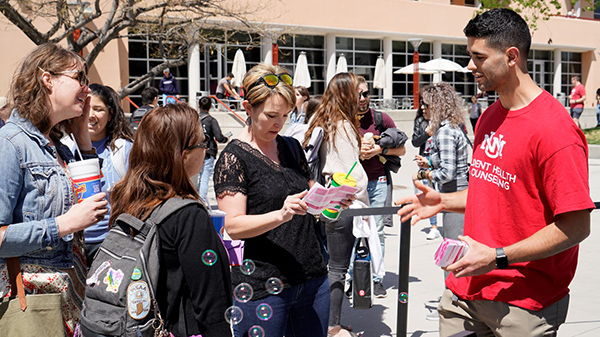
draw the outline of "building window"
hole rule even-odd
[[[528,70],[531,77],[537,85],[548,92],[553,93],[554,63],[554,52],[549,50],[530,50],[528,57]]]
[[[471,72],[464,73],[456,71],[457,72],[446,72],[441,76],[442,80],[452,85],[462,98],[463,97],[467,102],[470,102],[470,97],[476,95],[477,95],[477,86],[474,80],[474,78]],[[442,58],[450,60],[459,64],[463,67],[467,66],[470,60],[466,45],[442,44]]]
[[[337,55],[336,62],[340,55],[343,53],[348,65],[348,71],[364,77],[367,82],[369,87],[373,88],[372,84],[374,76],[375,68],[378,57],[383,54],[383,44],[381,39],[369,39],[342,37],[336,37],[336,51]],[[372,90],[374,98],[382,98],[376,90]]]
[[[394,72],[401,68],[413,63],[413,46],[407,41],[392,41],[392,52],[393,72]],[[393,74],[392,83],[392,94],[394,98],[413,98],[413,74]],[[432,44],[427,42],[422,42],[418,49],[419,53],[419,61],[422,63],[432,59]],[[431,83],[433,76],[431,75],[420,74],[419,76],[421,89],[426,84]]]
[[[134,38],[129,38],[129,80],[131,82],[147,74],[150,70],[163,62],[160,57],[158,41],[154,40],[148,35],[145,37],[137,36]],[[180,98],[187,99],[188,95],[188,69],[186,64],[175,68],[169,68],[175,78],[180,92]],[[141,92],[144,88],[141,88],[129,96],[136,105],[141,106]],[[162,78],[162,74],[158,74],[147,86],[159,87],[159,83]],[[135,111],[135,106],[130,105],[130,111]]]
[[[475,7],[479,5],[478,1],[474,0],[450,0],[450,3],[453,5],[467,6],[471,7]]]
[[[286,67],[293,75],[294,73],[298,58],[301,52],[306,52],[308,67],[311,79],[311,87],[308,89],[311,95],[321,95],[325,89],[325,71],[326,67],[325,36],[300,35],[284,35],[278,40],[279,50],[279,65]]]
[[[583,78],[581,78],[582,68],[582,54],[573,52],[562,52],[561,55],[562,65],[561,88],[561,92],[565,93],[567,97],[572,89],[571,80],[571,76],[579,76],[583,83]]]

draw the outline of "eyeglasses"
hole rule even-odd
[[[186,148],[186,150],[192,150],[198,148],[207,149],[208,147],[208,141],[204,141],[204,142],[196,144]]]
[[[359,93],[359,96],[361,96],[366,99],[367,98],[368,98],[370,94],[369,91],[363,91]]]
[[[266,74],[262,76],[253,84],[248,88],[246,92],[249,92],[253,88],[258,85],[261,81],[264,82],[267,87],[272,88],[276,87],[281,81],[291,86],[293,82],[292,78],[289,74],[285,73],[280,74]]]
[[[61,76],[65,76],[75,80],[79,82],[80,86],[88,86],[89,82],[89,80],[85,71],[83,70],[67,70],[65,71],[58,72],[46,71],[49,73],[53,75]],[[47,72],[41,68],[37,67],[43,72]],[[74,76],[70,76],[67,74],[77,74]]]

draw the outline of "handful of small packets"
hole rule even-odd
[[[440,267],[444,268],[454,263],[462,258],[467,252],[469,248],[465,242],[458,240],[453,239],[445,238],[440,245],[436,252],[434,256],[435,264]]]

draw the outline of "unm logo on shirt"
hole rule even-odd
[[[485,135],[485,138],[480,147],[485,153],[489,158],[495,158],[502,157],[502,151],[504,146],[506,142],[503,138],[504,136],[500,134],[496,135],[496,133],[492,131],[489,135]]]

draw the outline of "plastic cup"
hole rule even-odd
[[[218,210],[212,210],[210,214],[211,219],[215,228],[215,229],[221,238],[223,238],[223,235],[225,231],[224,226],[224,224],[226,213],[222,211]]]
[[[72,181],[73,181],[75,192],[77,196],[77,201],[80,202],[86,198],[91,196],[101,191],[101,173],[98,158],[91,158],[93,159],[88,159],[71,163],[68,164],[69,169]]]
[[[357,183],[355,179],[351,176],[346,177],[347,173],[342,172],[338,172],[333,175],[331,185],[337,187],[344,185],[350,186],[352,187],[356,187]],[[342,206],[338,205],[333,208],[330,208],[323,210],[322,215],[327,218],[331,220],[336,220],[339,215],[339,211]]]

